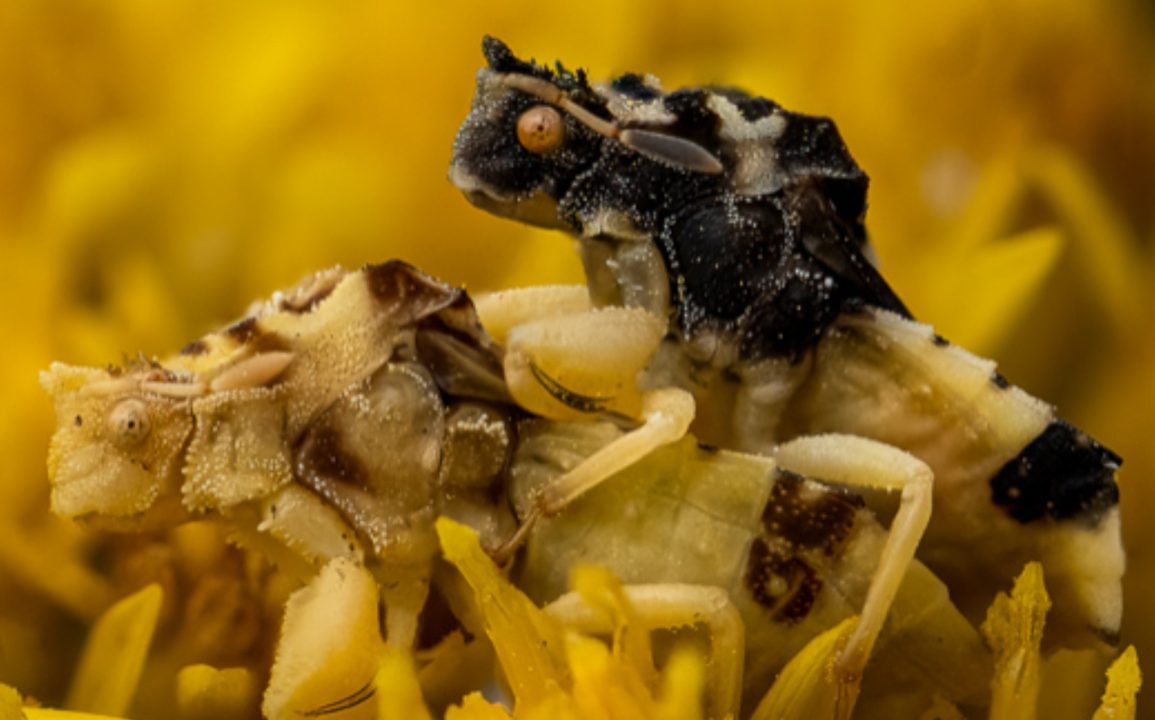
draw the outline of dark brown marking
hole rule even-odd
[[[237,322],[225,329],[225,334],[242,344],[251,342],[261,334],[261,330],[255,317],[248,317]]]
[[[941,335],[935,333],[932,338],[932,341],[935,346],[942,347],[947,347],[951,344],[948,340]]]
[[[604,411],[612,398],[590,396],[584,395],[571,391],[546,373],[534,363],[530,361],[529,368],[532,375],[549,395],[573,410],[584,413],[596,413]]]
[[[279,334],[272,332],[268,332],[260,335],[256,338],[252,344],[253,349],[256,354],[278,351],[287,351],[291,349],[289,342]]]
[[[770,611],[773,620],[789,624],[796,624],[807,616],[823,586],[815,571],[802,558],[782,552],[779,548],[771,548],[763,538],[755,538],[749,551],[745,581],[756,601]]]
[[[779,470],[761,519],[766,532],[771,538],[780,538],[800,548],[820,549],[827,555],[833,555],[844,543],[854,528],[858,509],[864,506],[864,500],[858,495],[813,484],[804,487],[804,480],[798,476]]]
[[[78,427],[82,426],[83,423],[82,416],[78,414],[74,418],[74,425]]]
[[[1117,647],[1121,641],[1121,637],[1119,629],[1100,628],[1094,628],[1094,633],[1098,638],[1111,647]]]
[[[1011,385],[1009,381],[997,371],[993,371],[990,378],[991,382],[999,389],[1007,389]]]
[[[367,473],[359,460],[344,449],[338,432],[326,424],[322,423],[308,433],[301,445],[297,458],[297,475],[309,486],[311,477],[342,481],[361,487],[365,486]]]
[[[313,709],[299,713],[306,717],[318,717],[343,712],[356,707],[371,699],[375,695],[376,689],[370,681],[356,691],[345,697]]]
[[[310,294],[300,298],[286,299],[282,301],[279,307],[280,310],[294,314],[306,314],[311,312],[324,300],[332,293],[336,286],[335,282],[323,284],[313,290]]]
[[[460,290],[437,280],[402,261],[394,260],[380,265],[368,265],[364,269],[369,290],[378,301],[402,315],[404,322],[413,322],[450,306],[462,294]]]
[[[478,398],[513,404],[504,379],[504,371],[498,351],[479,327],[473,333],[458,329],[442,322],[453,310],[446,310],[419,323],[416,338],[417,359],[431,371],[440,389],[454,396]],[[471,304],[468,311],[473,312]]]
[[[202,355],[208,352],[209,348],[208,344],[202,339],[198,339],[190,342],[185,345],[180,349],[179,354],[185,356],[197,356]]]

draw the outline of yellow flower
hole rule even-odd
[[[577,571],[571,582],[587,603],[610,614],[613,630],[611,647],[575,631],[537,607],[501,575],[483,550],[474,531],[443,518],[437,524],[445,558],[463,574],[484,619],[484,630],[493,644],[511,691],[515,718],[638,718],[696,720],[702,717],[702,658],[682,652],[667,667],[664,681],[654,671],[646,630],[641,630],[620,585],[608,574],[589,567]],[[499,707],[471,695],[464,704],[446,716],[460,720],[498,717]]]
[[[52,419],[35,374],[54,359],[99,365],[132,353],[162,353],[232,316],[250,300],[320,267],[402,257],[450,281],[486,288],[581,279],[566,240],[484,216],[467,206],[444,179],[450,141],[470,97],[480,35],[493,32],[525,54],[587,66],[595,77],[629,69],[654,72],[669,86],[721,81],[748,86],[798,110],[833,115],[872,182],[868,223],[887,275],[919,316],[959,343],[1000,360],[1006,375],[1046,399],[1126,458],[1122,474],[1124,528],[1131,553],[1125,604],[1140,609],[1155,599],[1155,556],[1145,508],[1152,501],[1155,347],[1148,309],[1155,304],[1155,229],[1150,209],[1155,177],[1155,96],[1148,90],[1155,63],[1150,12],[1142,3],[1011,0],[993,8],[973,3],[733,2],[591,2],[520,7],[513,3],[457,3],[434,11],[375,1],[29,0],[0,7],[0,298],[5,318],[0,360],[0,455],[5,461],[0,493],[0,678],[53,705],[64,704],[83,638],[100,616],[143,584],[101,573],[101,562],[122,552],[108,537],[47,516],[44,460]],[[275,618],[294,584],[279,575],[252,582],[240,569],[227,581],[237,599],[221,614],[261,605],[261,618]],[[1041,698],[1055,716],[1086,717],[1100,691],[1097,666]],[[197,556],[223,558],[222,540],[169,537],[187,579]],[[142,686],[152,712],[174,693],[176,669],[145,665]],[[1123,636],[1149,654],[1155,649],[1155,618],[1128,611]],[[190,705],[206,688],[234,681],[189,670],[181,686]],[[185,605],[167,593],[159,613],[160,636],[182,624],[165,614]],[[566,643],[549,662],[569,663]],[[572,651],[596,661],[590,645]],[[227,662],[252,661],[237,649]]]

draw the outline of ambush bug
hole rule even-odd
[[[306,579],[324,562],[362,563],[373,570],[385,599],[387,640],[405,647],[414,643],[437,552],[431,521],[442,513],[473,525],[490,548],[514,532],[511,504],[525,511],[540,487],[623,436],[614,423],[569,423],[532,416],[512,403],[502,376],[501,350],[483,332],[467,295],[398,261],[351,272],[326,270],[252,308],[242,319],[189,344],[174,357],[99,370],[55,363],[41,378],[55,402],[58,424],[48,457],[54,511],[100,528],[142,530],[212,516],[225,523],[233,540]],[[712,650],[709,712],[719,717],[754,707],[786,660],[817,634],[856,612],[893,618],[877,640],[878,653],[903,657],[901,683],[884,663],[865,687],[916,686],[905,698],[918,703],[934,694],[981,706],[989,659],[975,630],[949,601],[945,586],[917,561],[903,566],[901,585],[888,589],[879,568],[888,535],[857,496],[806,478],[806,442],[785,447],[776,458],[704,449],[689,437],[645,457],[556,519],[538,525],[513,576],[521,587],[569,623],[589,622],[576,595],[564,595],[566,569],[576,562],[599,562],[621,574],[648,627],[705,626]],[[860,439],[854,474],[870,473],[869,456],[925,474],[921,461],[871,441]],[[348,696],[326,697],[308,714],[360,705],[372,698],[370,666]],[[291,696],[293,681],[274,669],[275,697]],[[310,646],[287,635],[281,648]]]
[[[177,523],[208,514],[223,519],[237,544],[260,552],[304,579],[318,566],[337,557],[369,564],[383,580],[390,641],[407,646],[413,639],[437,543],[432,524],[438,513],[470,522],[490,544],[512,531],[513,522],[499,491],[507,455],[512,449],[511,404],[502,381],[500,364],[464,293],[397,261],[348,273],[338,269],[321,272],[259,304],[228,328],[191,342],[172,358],[101,369],[53,364],[40,380],[55,402],[57,424],[48,459],[52,510],[102,529],[137,530]]]
[[[518,403],[540,415],[557,419],[628,418],[636,426],[541,489],[526,515],[522,531],[652,450],[689,432],[714,446],[779,456],[787,449],[806,475],[868,490],[901,490],[902,498],[878,572],[881,587],[894,588],[915,552],[949,586],[952,600],[974,620],[1028,560],[1042,560],[1055,603],[1048,618],[1048,641],[1065,646],[1093,645],[1118,639],[1124,558],[1120,539],[1116,455],[1057,416],[1053,408],[1003,379],[992,362],[972,355],[917,322],[868,259],[864,221],[867,181],[831,120],[787,111],[771,100],[726,87],[696,87],[665,93],[654,77],[628,73],[602,85],[592,85],[584,74],[520,59],[498,40],[486,37],[473,105],[456,138],[449,176],[473,204],[498,215],[565,231],[577,239],[588,285],[507,291],[478,301],[483,323],[505,348],[506,381]],[[878,631],[878,616],[860,622],[843,661]],[[862,438],[895,452],[891,462],[863,455]],[[917,458],[929,474],[905,473],[897,455]]]

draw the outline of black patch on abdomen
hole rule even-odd
[[[830,561],[822,559],[837,557],[848,541],[856,525],[858,510],[864,506],[862,498],[854,494],[807,482],[803,477],[779,470],[762,515],[763,532],[751,543],[744,581],[753,598],[768,611],[774,621],[789,624],[800,622],[808,615],[824,585],[817,567],[826,567]]]
[[[777,547],[772,547],[762,538],[755,538],[748,554],[745,582],[757,602],[769,610],[774,621],[795,625],[807,616],[823,586],[822,580],[805,560]]]
[[[803,487],[803,478],[780,470],[762,516],[763,527],[769,536],[781,538],[798,548],[820,549],[828,556],[833,555],[842,546],[855,525],[858,509],[864,506],[864,500],[858,495],[817,486]]]
[[[1086,434],[1062,420],[1055,420],[991,479],[992,501],[1018,521],[1026,523],[1045,517],[1056,520],[1075,519],[1094,526],[1108,510],[1118,504],[1119,494],[1114,474],[1122,459]]]

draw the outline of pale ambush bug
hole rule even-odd
[[[473,105],[455,141],[449,177],[475,205],[500,215],[567,231],[577,238],[589,286],[511,290],[478,302],[485,326],[505,347],[506,379],[518,403],[547,418],[633,418],[634,428],[543,488],[526,514],[522,532],[646,453],[689,432],[716,446],[773,455],[802,448],[806,475],[872,489],[902,489],[902,503],[890,529],[894,541],[878,572],[893,584],[915,552],[946,583],[954,602],[974,619],[1029,559],[1042,560],[1054,599],[1047,640],[1065,647],[1114,642],[1119,631],[1124,560],[1120,537],[1115,454],[1056,416],[1053,408],[1005,381],[991,361],[975,357],[917,323],[867,258],[865,224],[867,177],[855,163],[831,120],[788,112],[770,100],[728,88],[689,88],[665,94],[654,77],[627,74],[603,85],[591,85],[584,74],[520,60],[500,41],[486,37]],[[862,438],[925,462],[933,473],[933,513],[930,476],[904,474],[902,462],[863,455]],[[877,629],[864,619],[850,647]]]
[[[139,360],[121,368],[95,369],[54,364],[41,378],[55,402],[58,423],[49,458],[53,510],[99,527],[136,531],[208,516],[223,520],[235,541],[307,580],[322,563],[363,563],[374,571],[384,599],[388,642],[406,649],[414,644],[437,550],[431,523],[442,513],[471,524],[493,548],[515,531],[510,504],[528,508],[539,487],[621,436],[613,423],[565,423],[529,416],[511,403],[502,377],[500,349],[482,332],[468,296],[397,261],[355,272],[325,271],[255,307],[245,317],[162,361]],[[604,562],[622,575],[644,621],[656,627],[704,625],[712,647],[708,711],[718,717],[755,707],[784,663],[815,635],[856,613],[892,619],[877,640],[878,653],[902,662],[880,664],[864,692],[885,695],[891,685],[905,689],[893,699],[924,707],[935,694],[964,705],[983,705],[990,660],[975,630],[950,602],[944,585],[918,562],[903,566],[899,576],[879,572],[888,535],[856,496],[805,479],[807,443],[783,448],[778,459],[708,450],[687,438],[640,460],[609,485],[591,492],[558,522],[539,526],[514,577],[529,593],[545,602],[563,594],[566,568],[578,560]],[[265,710],[275,716],[321,715],[366,704],[372,697],[372,664],[310,705],[280,705],[299,682],[274,668]],[[924,465],[904,454],[861,439],[854,475],[870,474],[869,459],[925,473]],[[550,608],[557,616],[580,624],[584,615],[576,596],[563,596]],[[281,648],[311,648],[287,623]]]
[[[513,520],[501,495],[506,459],[513,447],[512,407],[502,381],[500,364],[464,293],[397,261],[349,273],[336,269],[319,273],[258,306],[228,328],[188,344],[179,354],[163,361],[138,360],[124,367],[82,368],[55,363],[40,379],[54,400],[58,423],[48,458],[52,510],[102,529],[139,530],[178,523],[210,513],[227,521],[235,542],[265,554],[298,577],[307,578],[322,564],[337,557],[367,563],[384,581],[390,641],[407,646],[414,636],[437,546],[432,521],[440,513],[470,522],[491,545],[513,531]]]

